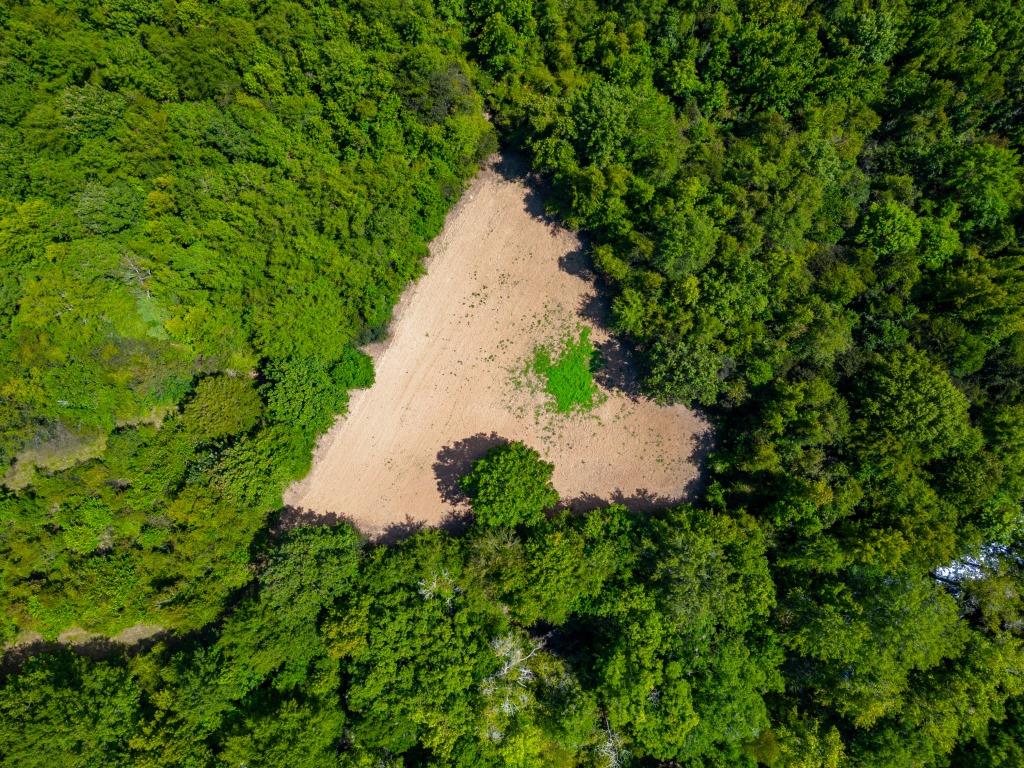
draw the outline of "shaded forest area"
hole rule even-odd
[[[29,630],[51,637],[72,624],[108,633],[145,621],[178,633],[145,652],[93,662],[68,652],[41,654],[7,669],[0,692],[0,755],[8,765],[553,766],[990,767],[1024,763],[1024,322],[1022,273],[1024,8],[1008,0],[854,3],[394,2],[308,3],[13,4],[0,10],[0,400],[5,492],[0,501],[4,638]],[[484,105],[499,135],[552,181],[554,213],[586,233],[612,301],[615,326],[636,344],[651,396],[705,406],[717,428],[703,496],[695,505],[637,515],[615,506],[581,516],[537,514],[550,501],[549,470],[528,451],[478,466],[464,487],[480,493],[482,518],[462,536],[423,530],[395,547],[369,547],[347,526],[267,533],[283,485],[306,469],[313,440],[373,371],[354,345],[377,334],[477,161],[495,146]]]

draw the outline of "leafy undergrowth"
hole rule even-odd
[[[590,339],[590,329],[582,328],[577,339],[570,335],[565,338],[561,350],[553,351],[547,344],[536,347],[531,370],[545,381],[545,391],[552,397],[551,409],[559,413],[565,414],[592,410],[601,401],[600,392],[593,378],[593,372],[600,364],[600,356]]]

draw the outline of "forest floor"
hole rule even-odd
[[[697,480],[699,459],[709,440],[708,424],[697,414],[681,406],[660,406],[637,393],[628,351],[603,327],[608,307],[599,294],[577,236],[544,216],[542,194],[523,173],[521,159],[496,156],[480,171],[431,246],[426,274],[406,291],[396,309],[388,339],[365,349],[375,359],[376,383],[367,390],[353,392],[348,414],[339,418],[317,446],[311,473],[286,491],[287,512],[300,519],[347,518],[369,536],[386,540],[399,538],[422,525],[459,525],[469,507],[456,482],[492,445],[511,440],[522,440],[555,465],[553,483],[567,505],[579,510],[616,500],[642,510],[684,498]],[[601,402],[591,411],[564,416],[546,408],[545,394],[527,372],[538,344],[554,344],[586,325],[606,364],[594,375],[602,390]]]

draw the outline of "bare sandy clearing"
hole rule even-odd
[[[436,526],[466,510],[456,479],[491,446],[503,440],[522,440],[555,464],[554,484],[562,496],[582,506],[601,500],[625,500],[640,507],[682,498],[697,473],[694,457],[707,425],[698,415],[680,406],[665,407],[631,395],[628,368],[616,343],[597,323],[602,309],[575,235],[538,215],[536,194],[524,183],[501,174],[510,161],[497,161],[480,172],[432,245],[427,274],[407,290],[396,311],[390,340],[367,349],[375,358],[376,382],[372,388],[353,394],[348,415],[339,419],[318,445],[311,474],[285,492],[285,503],[295,510],[348,517],[366,534],[377,536],[420,523]],[[601,378],[608,398],[591,413],[566,417],[547,412],[543,395],[523,384],[523,370],[537,344],[556,340],[582,324],[592,327],[591,337],[610,363]]]

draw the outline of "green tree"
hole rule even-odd
[[[968,400],[955,386],[946,371],[915,349],[908,348],[897,352],[886,359],[880,359],[863,381],[860,430],[868,441],[886,440],[890,445],[913,449],[926,459],[933,459],[967,448],[978,438],[968,419]]]
[[[520,525],[532,526],[542,522],[546,512],[558,503],[559,497],[551,482],[554,466],[541,459],[538,452],[519,442],[513,442],[492,449],[474,464],[471,470],[460,481],[460,485],[470,498],[477,521],[482,525],[490,527],[512,527]]]
[[[258,396],[250,381],[245,377],[216,376],[203,379],[197,384],[193,398],[183,408],[182,425],[198,438],[206,440],[222,438],[246,432],[254,426],[259,418],[262,406]]]
[[[0,751],[5,763],[13,768],[31,768],[60,765],[88,768],[103,766],[133,766],[129,744],[143,716],[138,686],[123,665],[116,663],[95,663],[66,651],[56,653],[39,655],[26,662],[25,667],[0,689]]]

